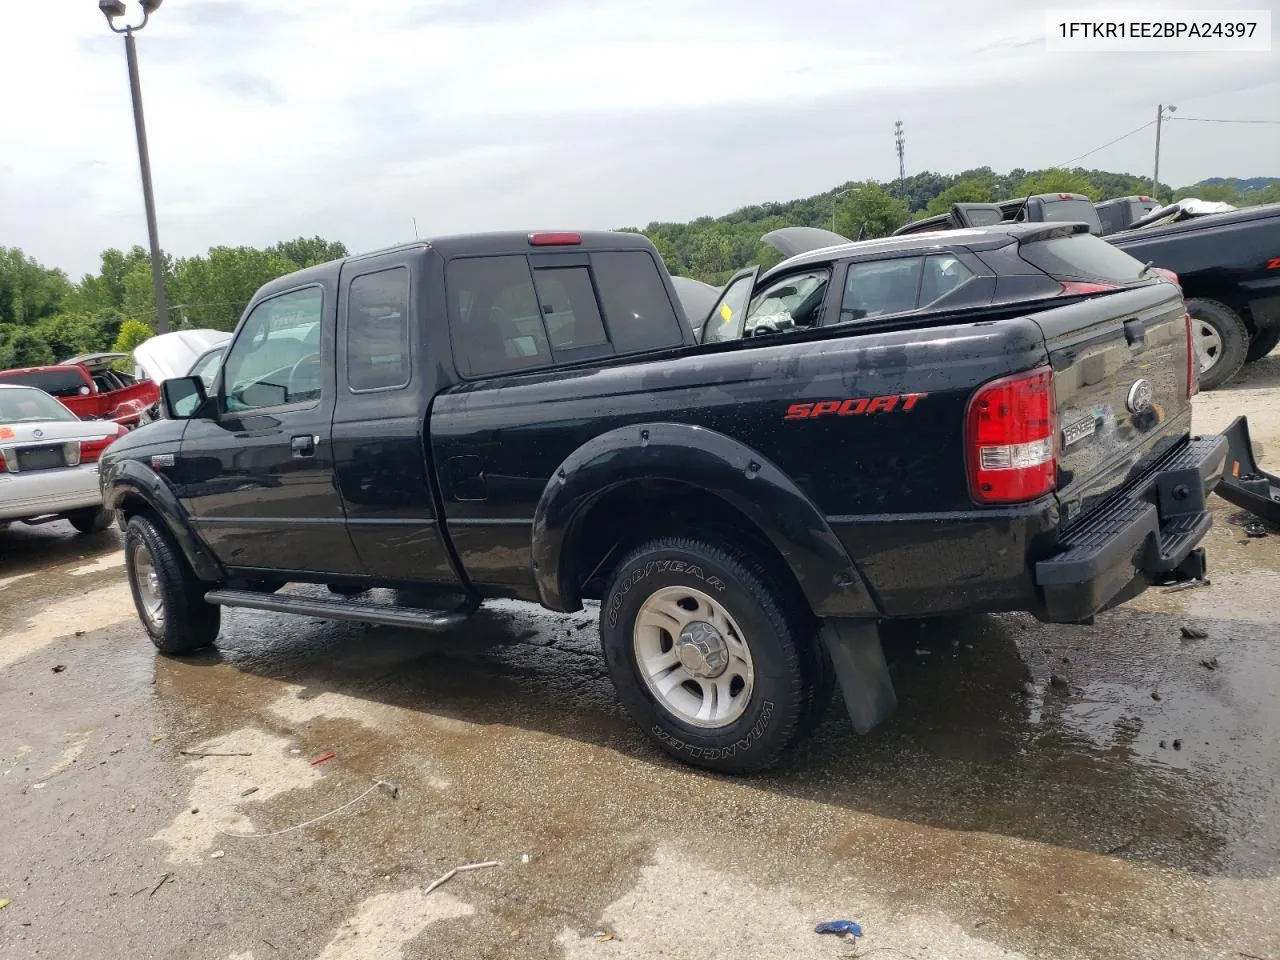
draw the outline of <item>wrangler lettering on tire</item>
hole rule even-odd
[[[737,544],[714,545],[700,538],[661,538],[637,547],[618,567],[606,592],[608,599],[601,612],[601,639],[610,673],[622,703],[659,747],[686,762],[723,772],[741,773],[761,770],[773,764],[814,725],[824,684],[814,621],[778,582],[778,575]]]

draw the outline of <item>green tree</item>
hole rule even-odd
[[[60,314],[43,319],[33,329],[49,346],[57,360],[61,361],[78,354],[102,351],[110,345],[112,339],[96,319],[82,314]]]
[[[280,254],[243,246],[210,248],[207,256],[187,258],[177,262],[175,280],[170,298],[185,323],[193,327],[232,330],[248,302],[259,287],[269,281],[299,269],[295,262]]]
[[[311,238],[300,237],[292,240],[282,241],[266,249],[267,255],[278,255],[289,260],[299,269],[346,257],[350,254],[342,242],[331,242],[317,236]]]
[[[55,358],[53,352],[45,340],[30,328],[11,325],[0,327],[0,369],[40,366],[55,363]]]
[[[1080,172],[1056,168],[1052,168],[1029,175],[1018,184],[1013,196],[1006,199],[1046,193],[1073,193],[1083,195],[1094,201],[1101,200],[1102,194],[1096,185]]]
[[[72,291],[72,287],[64,273],[60,270],[45,267],[19,249],[0,246],[0,323],[23,325],[30,324],[55,313],[61,308],[63,301]]]
[[[122,324],[118,335],[112,346],[112,352],[125,353],[130,353],[139,345],[150,339],[154,334],[150,326],[136,319],[127,319]]]
[[[892,196],[880,185],[871,180],[853,186],[851,193],[840,203],[836,218],[836,232],[855,240],[865,223],[866,228],[864,236],[868,239],[887,236],[910,220],[910,214],[907,204],[900,199]]]
[[[1209,201],[1224,202],[1237,206],[1242,205],[1244,201],[1239,192],[1231,184],[1203,184],[1184,187],[1174,192],[1174,200],[1180,200],[1189,197]]]
[[[994,180],[961,179],[943,191],[929,203],[925,210],[928,215],[946,214],[953,204],[965,202],[994,202],[998,199],[996,195],[996,186]]]

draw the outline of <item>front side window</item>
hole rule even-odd
[[[829,272],[825,269],[790,275],[771,284],[753,298],[748,308],[743,335],[748,337],[771,333],[783,333],[799,328],[813,328],[820,324],[829,281]]]
[[[754,272],[745,275],[732,282],[722,295],[720,301],[705,322],[702,343],[722,342],[741,338],[747,311],[747,306],[756,276]]]
[[[226,410],[232,412],[258,409],[319,400],[321,391],[320,330],[323,313],[323,293],[319,287],[310,287],[284,294],[258,304],[246,319],[223,364]]]
[[[917,303],[921,279],[922,257],[910,257],[888,260],[852,263],[848,266],[840,313],[840,322],[849,322],[914,310]]]
[[[409,270],[403,266],[359,276],[351,282],[348,293],[346,358],[348,386],[353,392],[400,388],[409,384],[411,367],[408,311],[409,289]]]

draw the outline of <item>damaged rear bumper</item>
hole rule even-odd
[[[1280,524],[1280,478],[1263,471],[1255,461],[1246,416],[1237,418],[1223,434],[1228,444],[1228,453],[1225,471],[1216,491],[1222,498],[1273,524]]]
[[[1152,471],[1127,486],[1117,497],[1062,535],[1059,553],[1035,564],[1034,573],[1040,606],[1035,615],[1047,622],[1078,623],[1141,592],[1149,584],[1175,582],[1205,576],[1204,550],[1198,546],[1212,524],[1207,498],[1221,480],[1228,457],[1229,440],[1225,435],[1194,439],[1159,462]]]

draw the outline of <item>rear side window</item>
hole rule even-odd
[[[958,288],[974,276],[971,270],[953,254],[944,254],[925,257],[918,306],[924,306],[940,299]]]
[[[358,276],[351,282],[348,293],[347,324],[347,376],[349,389],[357,392],[405,387],[409,382],[411,366],[408,315],[409,274],[406,267],[395,268]]]
[[[1055,279],[1072,279],[1117,282],[1133,282],[1139,279],[1143,270],[1142,263],[1101,238],[1088,234],[1079,234],[1068,237],[1061,237],[1020,244],[1019,253],[1022,258]]]
[[[684,339],[680,324],[653,258],[644,251],[598,253],[591,255],[611,338],[617,353],[632,353],[680,345]]]
[[[65,368],[63,369],[6,373],[0,374],[0,382],[34,387],[57,397],[79,396],[82,391],[89,392],[87,380],[75,369]]]
[[[913,310],[916,306],[924,258],[910,257],[889,260],[855,263],[850,264],[847,271],[839,321],[847,322]]]

